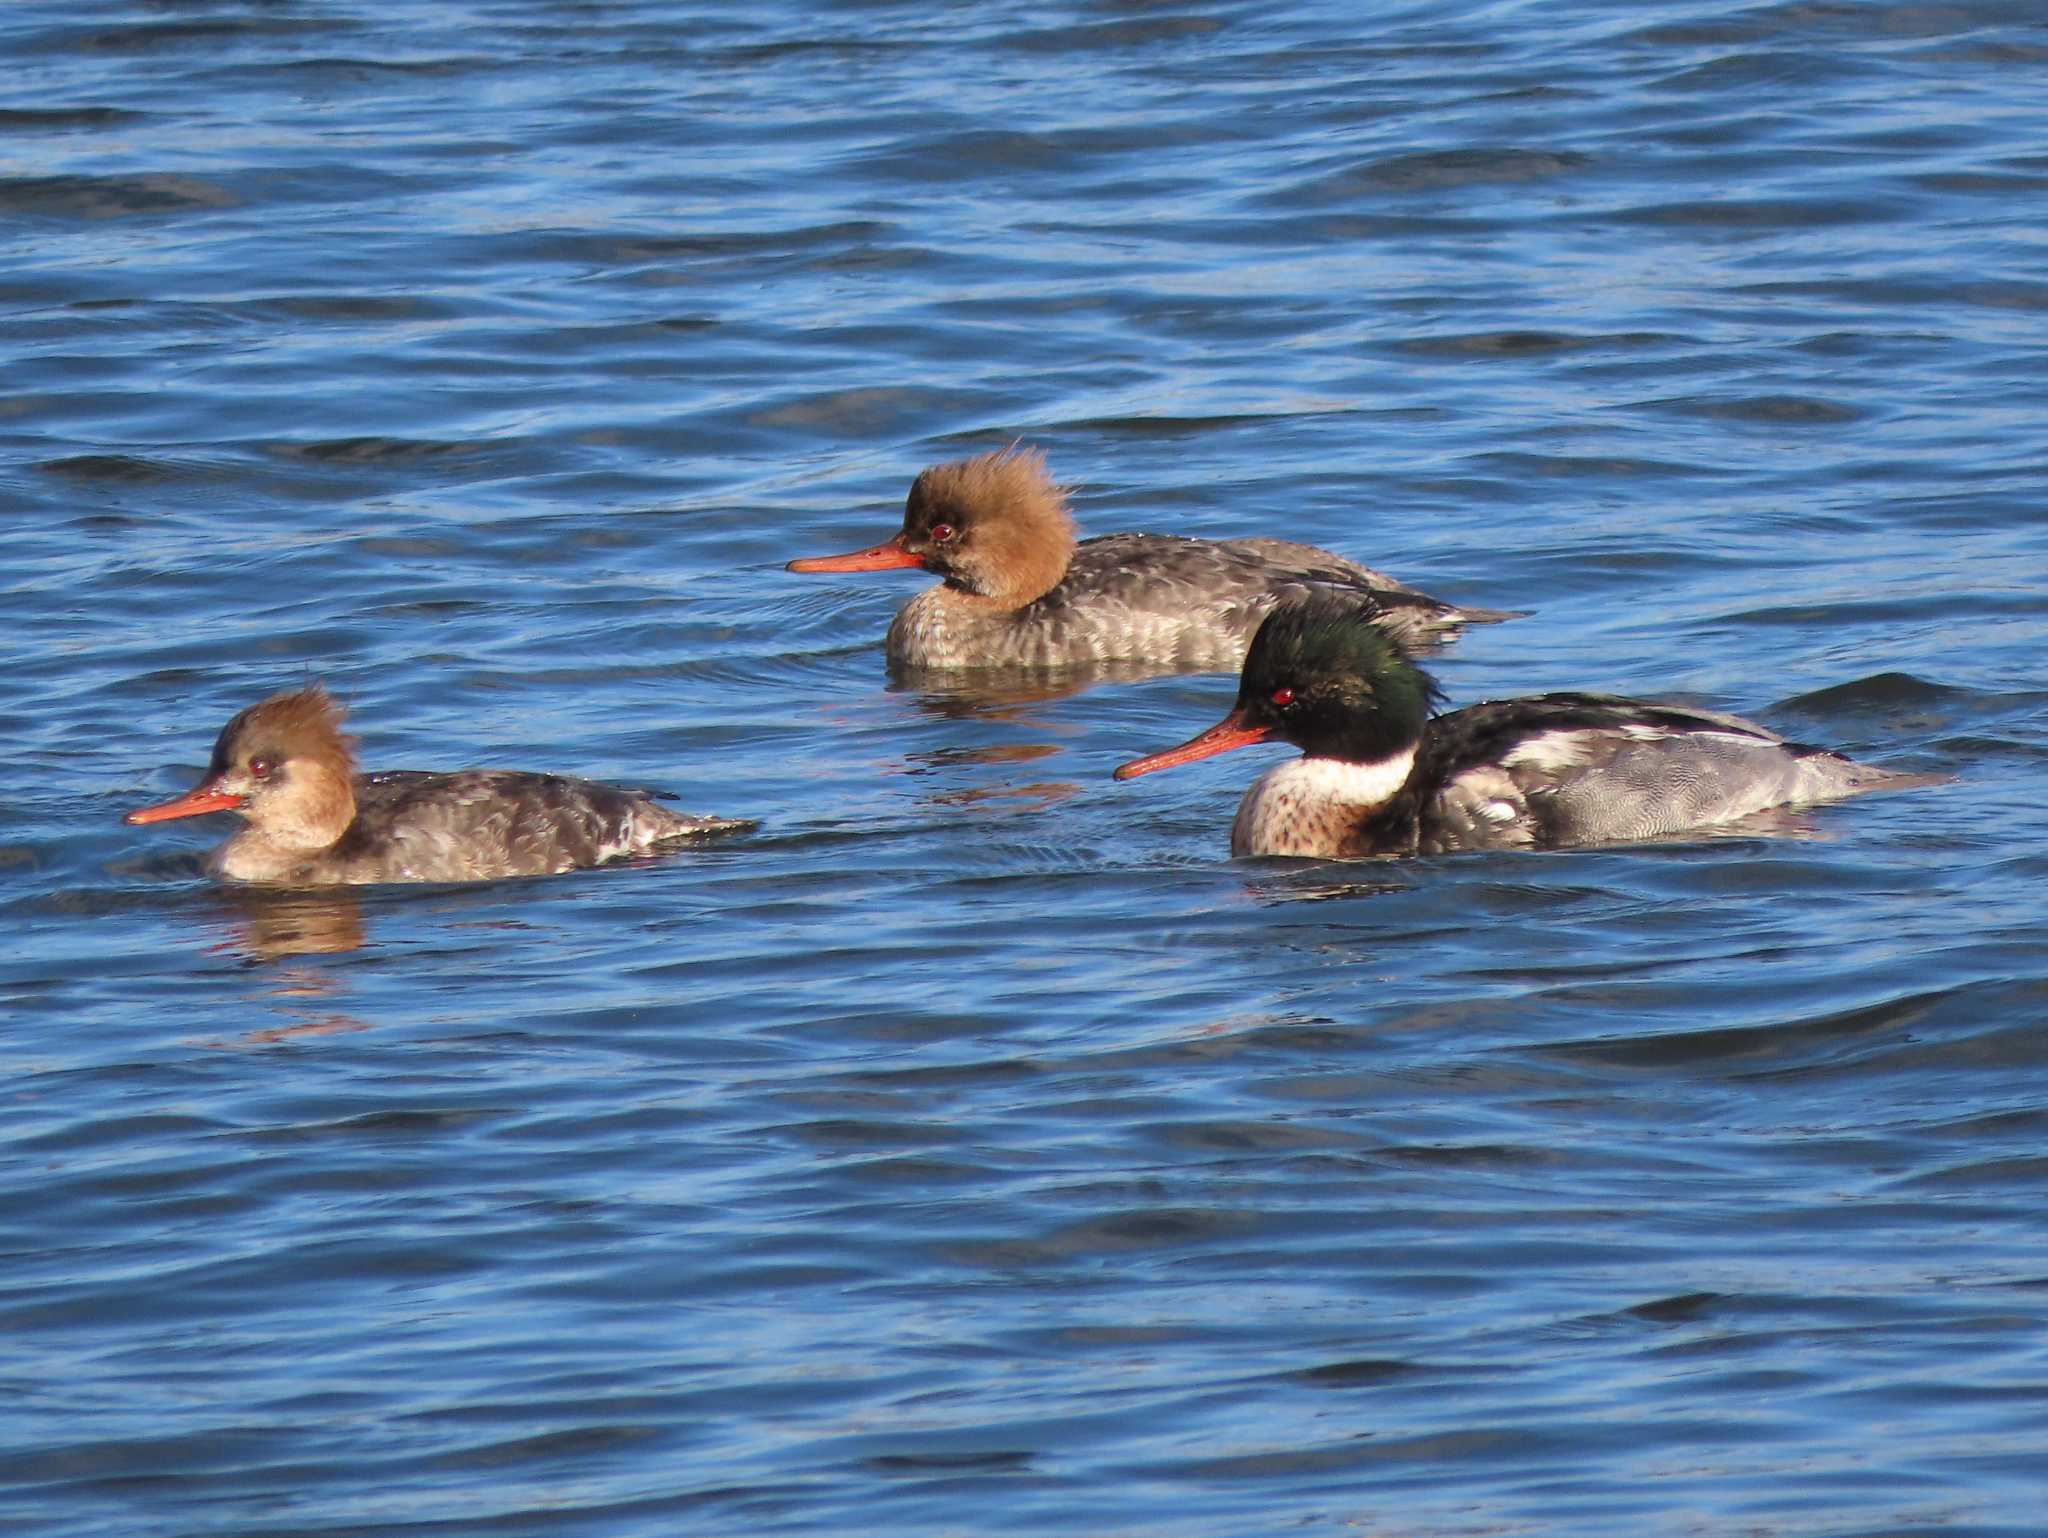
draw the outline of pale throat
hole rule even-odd
[[[1232,828],[1232,852],[1237,855],[1296,855],[1331,858],[1343,854],[1350,835],[1363,818],[1385,806],[1405,786],[1415,762],[1416,748],[1411,746],[1378,761],[1360,763],[1306,756],[1273,768],[1252,785],[1243,798]]]
[[[286,793],[257,810],[251,819],[264,841],[280,849],[303,851],[324,849],[340,838],[354,819],[356,809],[350,775],[323,764],[302,762],[293,764]]]

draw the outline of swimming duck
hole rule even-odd
[[[1794,744],[1750,721],[1711,711],[1588,693],[1558,693],[1483,703],[1435,716],[1440,691],[1379,625],[1368,601],[1329,592],[1282,604],[1264,621],[1246,656],[1235,708],[1219,723],[1176,748],[1129,761],[1113,772],[1121,780],[1275,738],[1301,747],[1303,756],[1264,773],[1243,796],[1230,835],[1233,856],[1293,855],[1324,858],[1439,853],[1474,849],[1548,849],[1649,839],[1724,828],[1772,808],[1825,803],[1870,791],[1936,784],[1945,777],[1875,768],[1824,749]]]
[[[1213,540],[1137,532],[1076,539],[1066,494],[1050,477],[1041,451],[1015,447],[925,469],[909,490],[901,532],[879,545],[841,555],[791,560],[786,570],[810,573],[923,568],[943,579],[904,606],[887,631],[887,661],[896,668],[1051,667],[1139,661],[1185,671],[1235,671],[1258,624],[1278,601],[1327,585],[1379,599],[1375,620],[1412,645],[1446,639],[1464,625],[1515,618],[1511,612],[1449,605],[1328,550],[1276,538]]]
[[[211,852],[207,869],[230,881],[302,885],[475,881],[563,872],[650,850],[672,839],[749,827],[746,822],[672,812],[645,792],[548,774],[496,770],[357,772],[351,739],[341,732],[342,708],[318,685],[274,695],[238,713],[219,734],[205,778],[184,796],[127,813],[125,822],[139,824],[233,810],[250,824]]]

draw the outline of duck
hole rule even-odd
[[[316,684],[271,696],[237,713],[219,733],[206,774],[194,788],[173,800],[128,811],[123,820],[132,826],[232,810],[249,824],[210,853],[206,869],[227,882],[314,886],[415,882],[469,882],[560,873],[654,850],[671,841],[750,827],[748,821],[673,812],[647,792],[553,774],[484,769],[363,773],[357,769],[353,739],[343,732],[344,709],[322,686]]]
[[[1162,534],[1118,533],[1077,540],[1066,490],[1053,480],[1041,450],[1013,444],[1005,449],[926,468],[912,481],[900,532],[882,543],[850,553],[790,560],[785,569],[801,573],[845,573],[921,567],[942,579],[903,606],[888,629],[884,651],[891,669],[1040,668],[1137,663],[1183,672],[1237,671],[1254,632],[1276,603],[1323,585],[1377,598],[1377,622],[1416,647],[1448,640],[1466,625],[1514,619],[1517,613],[1449,604],[1329,550],[1278,538],[1204,539]]]
[[[1231,827],[1232,855],[1343,858],[1440,854],[1471,850],[1547,850],[1708,835],[1775,809],[1818,805],[1870,792],[1936,784],[1946,777],[1874,767],[1827,749],[1798,744],[1740,717],[1678,704],[1648,703],[1601,693],[1564,692],[1486,702],[1441,714],[1438,686],[1376,621],[1369,601],[1329,592],[1283,603],[1263,622],[1247,653],[1235,706],[1224,719],[1180,746],[1125,762],[1113,774],[1123,781],[1251,744],[1280,740],[1302,749],[1302,756],[1266,772],[1244,794]]]

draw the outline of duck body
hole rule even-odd
[[[1145,533],[1119,533],[1080,540],[1059,580],[1043,594],[1011,609],[949,584],[932,587],[906,603],[891,625],[884,646],[889,663],[896,668],[1010,667],[1051,668],[1118,662],[1148,662],[1179,671],[1229,671],[1238,667],[1258,626],[1277,603],[1324,585],[1382,599],[1382,622],[1411,646],[1442,639],[1468,620],[1497,618],[1493,611],[1459,610],[1323,549],[1276,539],[1213,540]]]
[[[356,772],[350,741],[339,732],[340,708],[318,687],[272,697],[236,716],[221,733],[205,778],[187,795],[128,814],[127,822],[146,823],[232,809],[249,824],[208,855],[208,871],[228,881],[301,886],[411,882],[467,882],[561,873],[651,851],[672,840],[748,826],[732,819],[692,816],[666,808],[647,792],[553,774],[497,770]]]
[[[1734,715],[1597,694],[1559,693],[1478,704],[1433,719],[1412,757],[1397,757],[1377,780],[1370,767],[1305,757],[1266,772],[1246,793],[1232,826],[1232,854],[1331,857],[1434,854],[1486,849],[1544,850],[1649,840],[1726,828],[1775,808],[1824,804],[1899,782],[1928,783],[1926,778],[1863,764],[1829,750],[1800,745]],[[1392,781],[1397,787],[1379,799],[1371,791]]]
[[[1304,747],[1304,756],[1267,772],[1245,793],[1232,824],[1232,854],[1343,858],[1499,849],[1542,850],[1658,839],[1732,828],[1773,809],[1816,805],[1872,791],[1935,784],[1943,777],[1889,770],[1794,742],[1740,717],[1680,705],[1641,702],[1604,694],[1562,693],[1484,703],[1432,716],[1437,691],[1423,672],[1345,600],[1327,593],[1278,609],[1252,644],[1231,715],[1179,748],[1133,761],[1116,771],[1124,778],[1274,737]]]
[[[333,844],[313,852],[275,841],[254,824],[219,846],[208,858],[208,870],[228,880],[300,885],[481,881],[563,873],[649,852],[669,840],[740,826],[727,820],[684,816],[661,805],[649,793],[582,779],[534,772],[473,769],[452,772],[388,771],[353,777],[356,814]]]
[[[922,568],[940,575],[943,582],[912,599],[894,619],[884,644],[892,669],[1057,668],[1139,662],[1177,671],[1234,671],[1262,620],[1275,604],[1323,585],[1379,601],[1376,620],[1413,647],[1447,639],[1466,624],[1511,618],[1506,611],[1462,608],[1434,599],[1376,570],[1314,546],[1265,536],[1221,541],[1136,532],[1076,540],[1064,492],[1050,480],[1040,453],[1014,449],[926,469],[912,485],[900,534],[867,550],[790,562],[791,571],[830,572]]]

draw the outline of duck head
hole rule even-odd
[[[1051,589],[1064,574],[1073,549],[1074,531],[1065,491],[1052,480],[1041,451],[1015,447],[928,468],[918,475],[908,494],[902,530],[884,543],[842,555],[797,559],[785,568],[797,572],[852,572],[916,567],[938,574],[950,588],[1006,608],[1022,607]]]
[[[1261,625],[1246,655],[1235,708],[1221,721],[1178,747],[1129,761],[1113,772],[1123,780],[1274,738],[1300,747],[1307,757],[1376,764],[1416,747],[1440,696],[1434,684],[1377,622],[1377,604],[1334,589],[1277,606]]]
[[[317,684],[301,690],[277,694],[238,713],[219,733],[206,774],[190,792],[169,801],[129,812],[123,820],[130,824],[145,824],[221,811],[235,811],[256,826],[270,842],[289,848],[316,850],[334,844],[355,817],[353,742],[341,732],[342,708]]]

